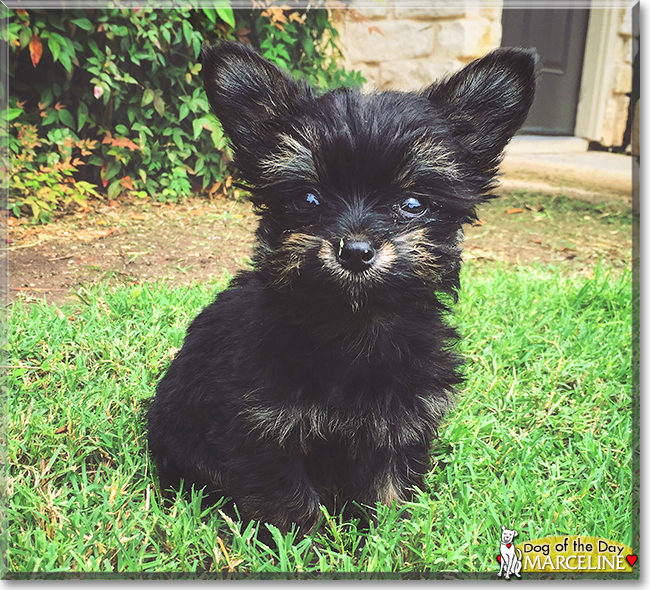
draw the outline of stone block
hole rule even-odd
[[[467,19],[458,21],[442,22],[437,37],[438,50],[444,55],[463,60],[471,59],[482,56],[489,51],[499,46],[501,38],[501,23],[484,19]]]
[[[496,20],[501,22],[503,9],[503,1],[495,0],[494,2],[490,2],[490,5],[486,7],[482,7],[479,11],[478,16],[492,20]]]
[[[430,20],[456,18],[464,16],[466,10],[464,4],[453,0],[439,0],[434,3],[418,3],[408,2],[409,7],[404,7],[396,6],[395,11],[396,18],[401,19],[424,20]]]
[[[392,17],[393,13],[393,9],[389,7],[380,7],[382,6],[374,7],[363,7],[355,8],[354,2],[351,7],[354,10],[361,16],[367,19],[372,21],[377,20],[383,20],[387,18]]]
[[[617,95],[608,100],[604,118],[603,127],[601,133],[600,143],[605,146],[619,146],[622,144],[623,136],[626,127],[629,102],[629,97],[622,95]]]
[[[619,36],[617,46],[617,61],[627,63],[632,63],[632,38],[630,37]]]
[[[365,89],[379,89],[381,77],[380,76],[380,66],[373,64],[359,64],[361,65],[348,69],[354,69],[359,70],[366,80],[366,82],[363,87]]]
[[[419,90],[428,86],[460,68],[461,64],[454,60],[435,60],[431,58],[421,58],[419,59],[403,63],[399,62],[390,62],[382,63],[379,68],[380,74],[380,84],[379,89],[383,90],[390,89],[405,91]]]
[[[341,32],[341,39],[346,60],[353,63],[380,63],[385,61],[406,60],[428,55],[433,51],[434,39],[432,24],[422,22],[385,20],[376,25],[380,32],[370,28],[368,23],[360,23],[347,21],[344,28]]]
[[[622,64],[617,67],[615,83],[614,89],[614,93],[623,94],[630,92],[632,87],[632,66],[629,64]]]
[[[623,35],[630,36],[633,34],[632,27],[632,6],[620,10],[620,16],[618,32]]]

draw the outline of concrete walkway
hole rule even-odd
[[[503,189],[511,191],[516,190],[527,190],[549,192],[593,201],[608,200],[614,198],[632,200],[632,156],[599,151],[587,151],[587,141],[579,138],[566,137],[518,136],[513,139],[507,150],[505,159],[501,167]]]

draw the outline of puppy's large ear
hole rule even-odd
[[[491,169],[498,164],[501,154],[508,142],[523,123],[533,102],[535,91],[535,71],[537,56],[534,50],[514,48],[503,48],[492,51],[484,57],[469,64],[463,69],[444,80],[434,84],[425,91],[425,95],[432,103],[441,108],[452,122],[456,133],[464,146],[473,154],[480,168]]]
[[[263,135],[266,123],[273,119],[291,113],[306,91],[289,75],[245,45],[233,42],[224,42],[212,47],[204,47],[201,54],[202,68],[206,93],[212,109],[220,120],[226,134],[230,137],[236,152],[243,148],[250,148]]]

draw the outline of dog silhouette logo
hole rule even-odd
[[[518,533],[515,529],[508,529],[502,525],[501,541],[500,546],[500,552],[497,558],[500,564],[500,569],[498,576],[507,580],[514,574],[517,578],[521,578],[520,574],[522,567],[522,554],[520,550],[515,548],[514,540]]]

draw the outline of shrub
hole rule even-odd
[[[211,113],[202,85],[198,57],[201,46],[226,37],[250,42],[273,61],[309,78],[311,82],[323,86],[360,83],[361,77],[337,68],[337,32],[328,19],[328,10],[271,8],[260,11],[237,11],[238,23],[231,8],[123,9],[85,9],[58,10],[12,10],[1,37],[11,44],[9,105],[3,116],[11,122],[9,139],[11,178],[21,179],[10,184],[9,207],[16,214],[30,210],[34,217],[44,220],[69,203],[85,203],[96,187],[102,187],[112,200],[126,193],[146,194],[160,201],[175,201],[193,191],[213,196],[231,183],[223,182],[229,177],[227,145],[219,122]],[[82,143],[87,152],[67,161],[67,150]],[[57,185],[63,178],[72,179],[65,198]],[[18,137],[29,127],[32,140],[27,146]],[[43,189],[37,196],[30,192],[37,178]]]
[[[18,217],[23,209],[29,209],[34,219],[45,222],[50,221],[53,209],[59,206],[65,207],[72,203],[86,207],[88,196],[99,197],[94,185],[88,182],[75,179],[73,175],[84,162],[80,157],[91,154],[96,144],[96,140],[75,140],[67,129],[56,129],[51,135],[59,135],[58,142],[38,139],[36,126],[17,123],[13,126],[17,129],[16,143],[20,148],[14,159],[11,173],[12,199],[9,207]],[[55,146],[56,150],[37,153],[36,149],[44,144],[51,147]]]

